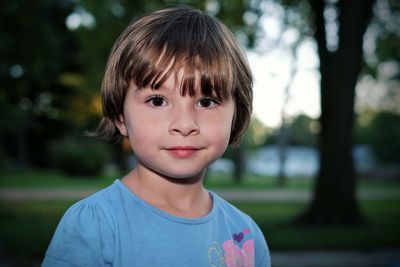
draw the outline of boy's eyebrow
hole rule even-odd
[[[158,88],[154,90],[166,90],[170,91],[172,90],[168,87],[164,85],[162,85]]]
[[[170,88],[167,87],[163,85],[160,86],[160,87],[156,89],[157,88],[151,88],[151,86],[144,86],[140,87],[138,86],[135,88],[133,89],[136,91],[140,91],[148,89],[152,91],[156,91],[163,90],[170,91]]]
[[[172,90],[171,88],[166,86],[163,84],[156,88],[151,88],[151,86],[143,86],[141,87],[137,86],[133,89],[137,92],[141,92],[140,91],[148,89],[152,91],[164,91],[171,92]],[[199,88],[197,89],[201,90],[199,92],[200,95],[208,97],[212,97],[217,99],[221,101],[223,98],[222,96],[218,97],[218,96],[215,91],[216,90],[213,90],[207,94],[203,94],[205,93]],[[179,89],[182,90],[182,88]],[[197,90],[196,91],[197,93]]]

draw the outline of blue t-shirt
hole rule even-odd
[[[223,266],[231,267],[270,266],[270,257],[266,242],[260,229],[250,217],[237,209],[214,193],[210,192],[213,202],[212,210],[206,216],[197,218],[182,218],[171,215],[145,202],[128,189],[120,180],[116,180],[113,184],[89,197],[78,202],[69,208],[61,220],[58,226],[48,249],[42,267],[54,266],[58,267],[67,266],[87,267],[114,266],[134,267],[139,266],[153,267],[166,266],[188,267]]]

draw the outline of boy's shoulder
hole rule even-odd
[[[106,203],[110,201],[108,200],[112,200],[112,196],[116,194],[117,190],[115,180],[114,182],[106,187],[95,192],[83,198],[76,202],[73,206],[80,205],[96,206],[100,206]]]
[[[235,206],[221,197],[216,192],[210,191],[210,192],[217,207],[220,213],[221,213],[225,216],[228,216],[235,219],[236,220],[242,220],[254,223],[253,219],[247,214],[239,209]]]
[[[118,202],[120,201],[121,197],[121,193],[116,181],[111,184],[111,185],[84,198],[80,200],[75,203],[67,210],[66,214],[76,213],[78,210],[82,214],[89,214],[94,212],[100,215],[100,214],[104,215],[108,214],[113,213],[118,206]]]

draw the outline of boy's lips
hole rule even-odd
[[[202,149],[202,148],[191,146],[173,146],[175,147],[170,147],[166,148],[166,149],[171,156],[178,158],[188,158],[192,156],[197,152]]]

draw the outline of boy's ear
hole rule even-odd
[[[125,123],[124,116],[122,115],[120,115],[118,119],[114,122],[116,127],[117,127],[121,135],[126,136],[128,136],[128,131]]]

